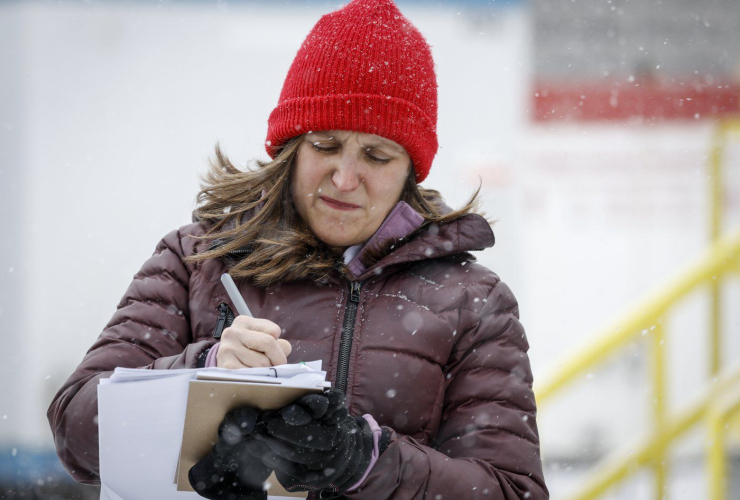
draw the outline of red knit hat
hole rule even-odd
[[[268,118],[267,151],[274,159],[279,146],[291,138],[310,131],[343,130],[375,134],[391,140],[403,146],[413,161],[417,183],[423,181],[427,176],[438,147],[436,131],[437,113],[437,86],[431,50],[423,36],[401,13],[391,0],[353,0],[346,6],[321,18],[309,34],[297,54],[288,73],[277,106]]]

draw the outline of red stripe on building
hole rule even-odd
[[[740,114],[740,84],[723,82],[719,83],[689,82],[669,84],[648,82],[571,83],[550,84],[542,82],[536,84],[533,92],[535,121],[624,121],[638,118],[657,121],[670,120],[691,120]]]

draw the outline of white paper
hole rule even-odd
[[[101,484],[101,491],[100,500],[125,500],[105,485]]]
[[[113,383],[98,386],[99,410],[98,424],[99,430],[101,483],[107,488],[101,488],[101,498],[117,498],[103,495],[113,493],[122,500],[132,500],[145,498],[170,499],[202,498],[194,492],[177,492],[172,482],[172,475],[177,463],[183,429],[189,379],[193,378],[193,374],[183,374],[179,376],[127,383]]]
[[[201,374],[232,376],[238,380],[258,376],[296,387],[314,387],[325,382],[326,373],[321,371],[321,361],[302,364],[284,365],[270,369],[248,369],[241,370],[207,369],[159,370],[116,368],[110,379],[103,379],[98,386],[98,413],[101,489],[100,500],[136,500],[147,498],[182,500],[203,498],[193,492],[178,492],[172,478],[177,466],[184,424],[189,382]],[[268,496],[272,500],[278,500],[284,497]],[[265,377],[267,371],[274,376]],[[275,373],[282,376],[276,380]]]
[[[322,360],[292,364],[286,364],[268,368],[247,368],[235,370],[220,368],[211,368],[164,370],[156,370],[118,367],[111,376],[105,383],[115,383],[126,382],[174,377],[187,374],[197,374],[198,378],[203,377],[230,380],[241,380],[250,381],[252,377],[289,378],[303,374],[311,373],[320,374],[324,380],[327,373],[321,371]]]
[[[322,374],[325,379],[326,372],[321,372],[321,360],[311,362],[292,364],[287,364],[266,368],[247,368],[235,370],[231,370],[222,368],[206,368],[198,370],[198,378],[205,376],[211,376],[233,380],[247,380],[252,377],[285,378],[289,378],[309,373],[318,374]]]
[[[156,379],[178,376],[192,373],[197,371],[197,369],[154,370],[152,369],[128,368],[116,367],[109,380],[112,383]]]

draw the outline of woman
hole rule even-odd
[[[262,476],[274,468],[285,487],[356,499],[468,498],[539,499],[548,497],[541,466],[528,345],[514,296],[493,272],[475,263],[469,252],[494,245],[490,224],[474,211],[474,199],[459,211],[449,210],[436,192],[418,187],[427,175],[436,151],[437,88],[431,52],[423,37],[389,0],[357,0],[321,18],[301,47],[289,71],[278,104],[269,119],[266,146],[272,159],[247,172],[238,171],[216,148],[217,162],[206,178],[192,223],[166,235],[136,276],[104,331],[53,401],[48,414],[61,460],[75,480],[97,484],[96,384],[117,366],[169,369],[209,365],[234,368],[321,359],[336,390],[269,415],[231,414],[222,425],[222,447],[199,466],[219,468],[235,443],[253,443],[230,470],[236,475],[198,489],[210,498],[256,498]],[[219,279],[228,270],[257,319],[238,316]],[[311,428],[311,439],[331,429],[330,445],[307,444],[305,429]],[[307,475],[306,463],[321,464],[329,480]],[[227,444],[229,429],[240,435]],[[343,471],[325,465],[336,460]],[[299,438],[291,441],[290,432],[297,430]]]

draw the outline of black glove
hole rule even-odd
[[[373,449],[372,431],[364,418],[350,416],[344,402],[344,395],[340,391],[329,390],[320,395],[307,395],[278,411],[265,412],[255,432],[255,436],[264,446],[261,450],[255,447],[250,450],[259,453],[265,465],[274,469],[278,480],[287,491],[315,491],[322,490],[333,493],[343,493],[359,481],[369,466]]]
[[[259,414],[257,409],[250,407],[242,407],[227,414],[219,427],[217,444],[213,448],[210,454],[204,457],[190,469],[188,476],[190,483],[199,495],[208,499],[245,500],[266,500],[267,495],[263,488],[264,483],[273,470],[266,466],[255,456],[254,447],[262,449],[262,445],[252,436]]]

